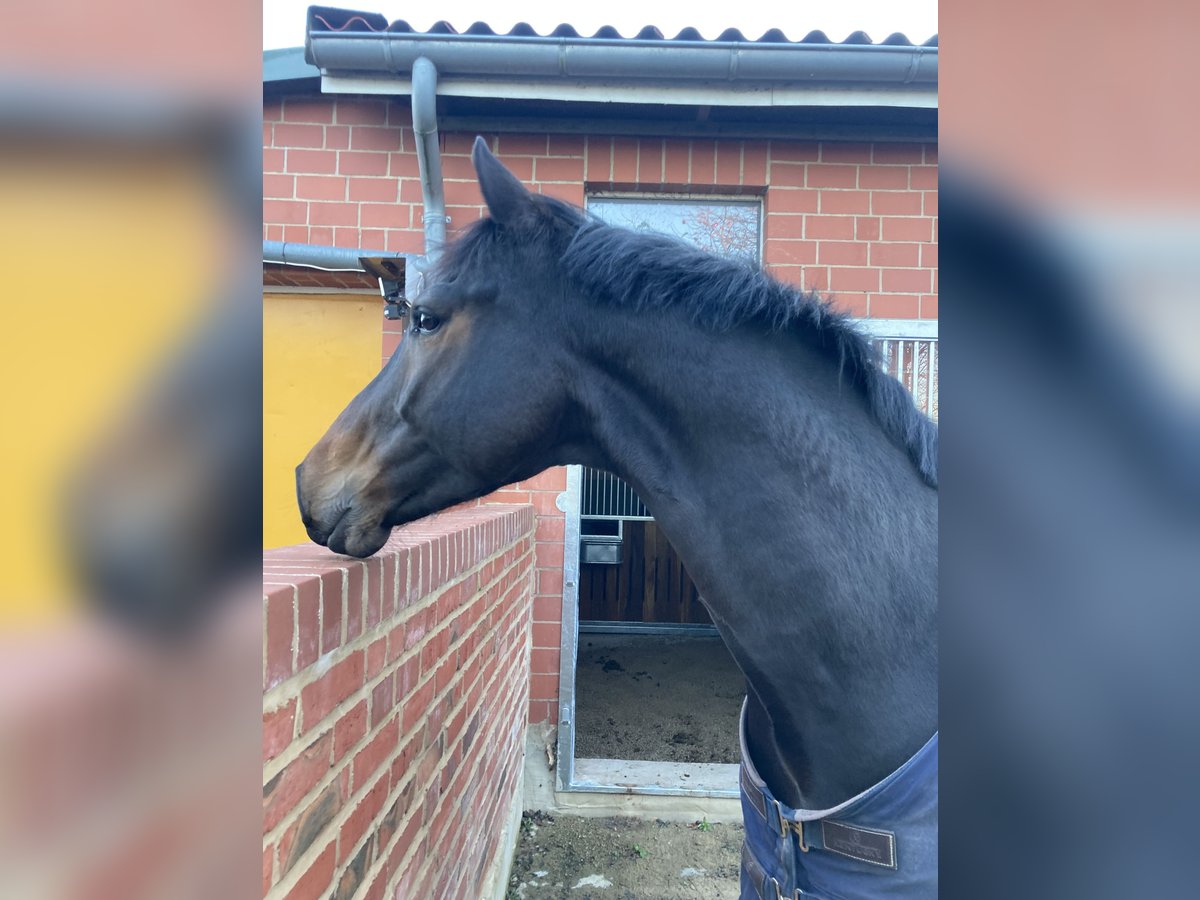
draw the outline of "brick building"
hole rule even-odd
[[[423,34],[375,15],[311,8],[306,50],[268,52],[264,67],[263,223],[267,361],[277,351],[287,364],[286,386],[268,371],[265,497],[268,544],[302,540],[292,503],[291,467],[401,341],[401,323],[386,321],[373,280],[353,270],[357,256],[397,255],[403,264],[429,252],[430,184],[421,177],[439,167],[444,210],[432,210],[449,237],[485,213],[468,154],[476,135],[483,135],[499,158],[528,186],[620,221],[688,220],[740,229],[737,252],[753,255],[777,279],[827,294],[881,340],[887,362],[933,416],[937,411],[937,39],[916,47],[899,34],[875,44],[859,33],[838,44],[816,32],[795,43],[772,31],[756,41],[730,31],[709,42],[690,29],[670,40],[650,28],[627,40],[609,29],[585,38],[566,25],[544,37],[523,26],[504,36],[478,24],[461,35],[443,23]],[[574,655],[580,619],[703,626],[706,617],[682,578],[652,598],[581,597],[621,568],[579,562],[590,546],[621,543],[622,565],[630,564],[630,534],[651,527],[643,510],[589,510],[587,471],[553,469],[480,502],[533,505],[527,564],[529,633],[527,723],[540,742],[557,727],[557,790],[605,790],[603,770],[577,764],[573,751]],[[413,130],[423,88],[413,69],[421,57],[432,63],[433,138]],[[272,832],[264,844],[264,887],[290,885]],[[303,669],[297,645],[270,690]],[[324,364],[294,356],[319,341]],[[625,522],[614,534],[588,520]],[[300,589],[289,581],[289,603],[300,603]]]

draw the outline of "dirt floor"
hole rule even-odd
[[[666,637],[655,635],[584,634],[580,634],[576,689],[576,757],[735,764],[738,760],[738,718],[746,682],[719,637]]]
[[[739,867],[743,830],[740,825],[699,823],[688,825],[627,818],[583,818],[568,816],[552,817],[535,811],[524,815],[507,900],[709,900],[737,900],[739,889]]]

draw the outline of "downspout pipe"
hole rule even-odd
[[[424,55],[414,60],[412,68],[412,116],[422,189],[425,255],[430,261],[440,253],[446,239],[446,220],[443,178],[438,135],[436,100],[438,72],[433,63]]]

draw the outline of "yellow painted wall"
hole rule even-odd
[[[308,541],[296,506],[294,469],[343,408],[377,373],[380,365],[382,305],[377,295],[296,294],[266,293],[263,302],[263,535],[264,547],[275,547]]]

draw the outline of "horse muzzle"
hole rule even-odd
[[[387,540],[390,530],[374,520],[340,491],[328,498],[323,498],[319,484],[306,475],[304,462],[296,468],[297,499],[302,521],[309,537],[313,542],[327,547],[337,553],[362,558],[377,552]]]

